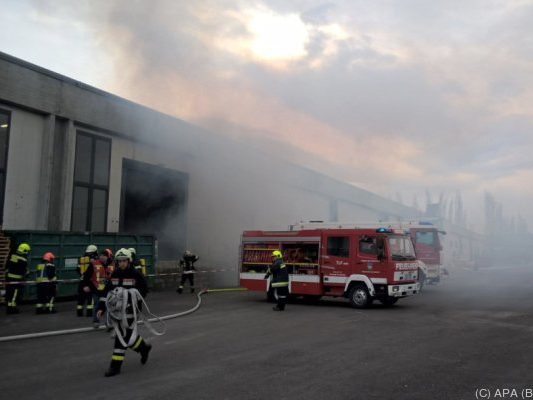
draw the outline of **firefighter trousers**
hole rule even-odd
[[[195,289],[194,284],[194,273],[182,273],[181,277],[181,281],[177,291],[180,293],[182,292],[185,284],[187,280],[189,281],[191,294],[192,293],[193,293]]]
[[[93,316],[94,302],[94,296],[91,290],[87,294],[83,289],[86,285],[81,281],[78,286],[77,316],[83,316],[83,309],[86,308],[86,316]]]
[[[115,337],[114,347],[110,366],[110,370],[119,371],[124,360],[127,347],[123,346],[123,345],[118,337]],[[149,350],[148,346],[143,338],[139,334],[133,344],[128,347],[138,353],[141,353],[141,356],[145,357]],[[125,343],[129,343],[133,332],[129,327],[123,337]]]
[[[52,282],[41,282],[36,285],[37,294],[36,313],[39,314],[49,312],[55,312],[54,302],[56,295],[56,283]]]
[[[289,292],[288,290],[288,286],[283,286],[285,287],[278,287],[274,289],[274,293],[277,303],[277,308],[280,310],[284,310],[287,302]]]
[[[7,313],[18,313],[19,311],[17,306],[19,305],[22,298],[24,285],[19,283],[14,283],[18,281],[8,280],[5,282],[9,284],[6,285],[6,296],[5,294],[7,305],[7,310],[6,308]]]

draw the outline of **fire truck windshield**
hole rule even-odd
[[[415,252],[410,238],[406,236],[396,235],[388,236],[388,241],[389,247],[391,254],[393,260],[415,260],[416,258]]]
[[[433,246],[437,245],[437,243],[438,239],[435,231],[417,231],[416,234],[416,243],[425,244],[423,245]]]

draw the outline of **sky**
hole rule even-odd
[[[461,192],[471,225],[482,222],[484,193],[488,191],[503,203],[506,215],[521,215],[533,226],[533,127],[533,1],[519,0],[371,0],[316,0],[227,1],[223,0],[167,1],[58,1],[0,0],[0,50],[70,77],[255,146],[385,196],[401,197],[403,203],[424,205],[427,191],[435,201],[442,192],[448,198]]]

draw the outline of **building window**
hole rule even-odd
[[[8,145],[9,141],[10,121],[10,113],[6,111],[0,110],[0,225],[3,221],[3,213],[4,203],[5,189],[6,173],[7,165]]]
[[[111,140],[83,132],[77,132],[76,147],[71,227],[72,231],[82,231],[105,232],[106,228],[108,199],[111,144]]]
[[[349,237],[327,237],[327,254],[331,256],[344,257],[349,257]]]

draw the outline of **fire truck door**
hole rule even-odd
[[[357,237],[357,248],[358,250],[356,260],[356,272],[366,274],[372,277],[372,274],[377,274],[384,271],[384,251],[385,251],[383,239],[375,235],[361,235]]]
[[[322,245],[327,247],[322,249],[322,267],[323,281],[325,285],[338,283],[342,285],[344,281],[342,277],[349,276],[351,268],[350,240],[350,236],[343,234],[338,234],[332,233],[327,235]]]

